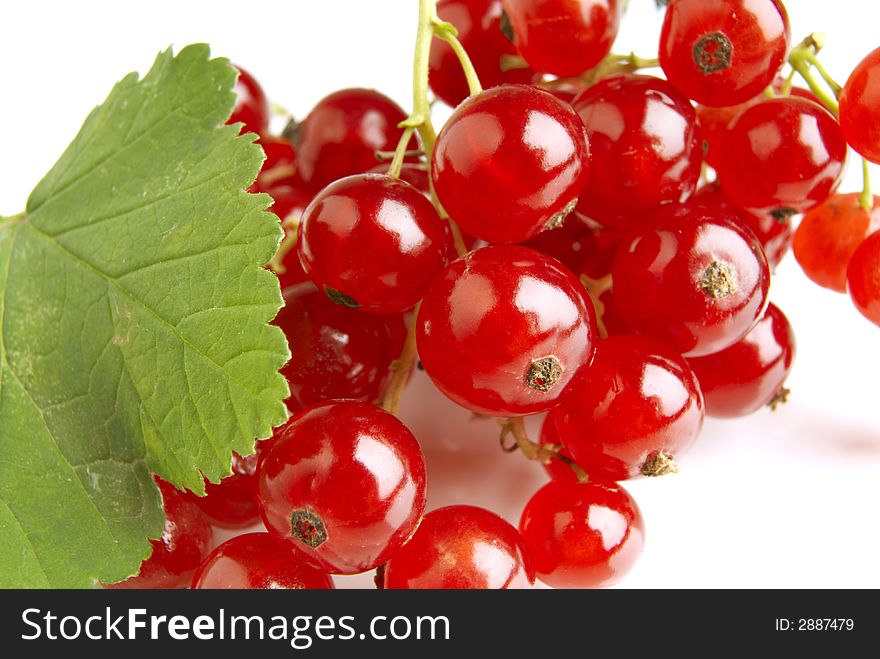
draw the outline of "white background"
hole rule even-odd
[[[642,508],[648,529],[645,553],[622,587],[880,587],[880,396],[880,330],[862,318],[846,298],[809,283],[789,254],[773,281],[770,298],[788,314],[798,338],[798,355],[790,384],[791,402],[776,414],[764,410],[745,420],[707,420],[701,439],[683,460],[680,475],[626,483]],[[409,109],[411,102],[411,60],[417,0],[310,0],[268,1],[39,2],[4,2],[0,26],[0,216],[22,211],[28,194],[67,145],[92,107],[104,99],[114,82],[132,69],[145,73],[159,49],[196,42],[210,42],[214,54],[225,56],[253,71],[273,99],[301,118],[319,98],[343,86],[376,87]],[[435,392],[427,381],[417,378],[405,398],[402,415],[422,442],[428,459],[430,507],[466,502],[489,507],[515,524],[524,503],[545,478],[540,467],[498,450],[496,426],[490,421],[474,421]],[[880,5],[862,0],[787,0],[795,43],[812,30],[823,30],[829,37],[822,59],[841,83],[857,61],[880,43],[877,33]],[[661,18],[652,0],[633,0],[615,51],[654,56]],[[860,188],[858,160],[852,159],[844,191]],[[367,577],[337,579],[338,586],[371,584]]]

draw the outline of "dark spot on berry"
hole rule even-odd
[[[701,72],[706,75],[711,73],[729,68],[733,52],[733,47],[727,36],[719,32],[702,36],[695,44],[693,48],[693,60]]]
[[[562,226],[566,218],[576,207],[578,199],[574,198],[569,202],[559,211],[552,216],[545,225],[545,230],[551,230],[556,229]]]
[[[533,360],[530,365],[526,378],[526,384],[531,388],[543,392],[549,392],[561,377],[563,372],[562,366],[556,357],[552,355]]]
[[[772,218],[781,223],[786,223],[791,217],[798,212],[793,208],[787,207],[781,207],[769,211]]]
[[[500,29],[504,36],[512,43],[514,42],[514,33],[513,28],[508,15],[506,11],[502,10],[500,18]]]
[[[679,470],[673,455],[665,450],[659,450],[648,455],[640,470],[644,476],[653,477],[665,475],[671,473],[677,473]]]
[[[698,287],[714,299],[721,299],[737,292],[738,288],[736,272],[731,265],[715,260],[704,271],[701,276]]]
[[[328,286],[324,286],[324,290],[331,302],[350,308],[355,309],[360,307],[359,303],[352,298],[333,288]]]
[[[321,518],[308,510],[294,510],[291,515],[291,533],[293,537],[301,541],[313,549],[318,547],[327,540],[327,533]]]

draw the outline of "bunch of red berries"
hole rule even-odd
[[[816,59],[822,40],[815,34],[791,49],[788,16],[780,0],[669,0],[659,44],[659,61],[610,54],[625,4],[614,0],[421,0],[412,115],[378,92],[350,88],[330,95],[280,137],[269,136],[267,98],[253,78],[241,70],[233,121],[258,135],[267,157],[253,190],[269,193],[287,234],[271,266],[279,274],[285,304],[275,322],[287,336],[293,357],[283,371],[290,385],[290,419],[248,457],[233,456],[233,476],[208,487],[203,499],[163,486],[167,531],[129,586],[260,587],[333,588],[330,576],[378,569],[377,584],[389,588],[514,588],[540,581],[559,588],[612,585],[632,567],[643,547],[644,526],[639,509],[619,481],[671,473],[700,432],[705,414],[734,418],[783,401],[794,352],[794,334],[784,314],[768,300],[771,272],[791,246],[794,223],[804,214],[793,240],[796,257],[812,280],[850,294],[861,313],[880,325],[880,226],[868,185],[862,195],[836,195],[849,147],[880,163],[880,49],[867,57],[841,88]],[[417,361],[440,391],[468,411],[500,419],[502,445],[543,463],[553,478],[528,501],[517,529],[486,509],[456,505],[425,513],[427,465],[415,436],[395,416],[400,396]],[[239,530],[261,520],[269,532],[237,536],[209,553],[212,524]],[[427,82],[437,97],[457,109],[437,134],[428,112]],[[522,418],[545,413],[539,442],[529,439]],[[666,79],[635,72],[660,66]],[[799,73],[809,88],[792,85]]]

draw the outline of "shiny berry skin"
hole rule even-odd
[[[533,560],[538,579],[547,585],[557,588],[593,588],[613,585],[627,574],[640,556],[644,543],[644,525],[638,505],[620,485],[594,482],[582,483],[554,479],[537,491],[525,506],[520,523],[520,530]]]
[[[791,369],[795,353],[795,338],[789,321],[779,309],[771,303],[762,318],[740,341],[717,353],[690,359],[689,362],[697,377],[705,400],[706,414],[715,417],[736,417],[750,414],[771,402],[781,389]]]
[[[389,365],[400,355],[406,335],[406,326],[400,314],[382,316],[366,315],[332,302],[309,281],[283,290],[284,304],[273,323],[282,329],[291,349],[292,356],[281,372],[287,379],[291,394],[287,404],[294,409],[332,399],[343,398],[367,401],[378,399],[382,394],[390,376]]]
[[[739,226],[745,226],[754,233],[761,245],[771,270],[775,269],[792,246],[793,231],[790,217],[774,217],[772,213],[762,212],[753,212],[735,206],[727,197],[716,181],[703,186],[688,200],[688,204],[708,206],[729,214],[731,219],[737,218]]]
[[[413,533],[424,511],[426,478],[422,452],[411,432],[394,416],[372,404],[353,401],[332,401],[307,408],[294,415],[280,431],[271,449],[262,456],[258,468],[261,512],[268,531],[291,542],[326,571],[339,574],[360,573],[385,563]]]
[[[551,408],[560,400],[570,384],[589,363],[597,336],[595,314],[578,280],[555,260],[533,250],[517,246],[490,246],[471,253],[449,265],[427,291],[417,318],[417,347],[423,366],[437,387],[456,403],[478,413],[505,417],[532,414]]]
[[[650,227],[624,241],[616,255],[612,272],[615,305],[625,323],[637,333],[661,340],[686,356],[697,356],[716,352],[741,339],[762,314],[765,309],[770,278],[768,263],[753,233],[739,227],[722,212],[706,207],[677,206],[666,209],[666,216]]]
[[[850,75],[839,96],[839,114],[841,127],[846,140],[858,153],[874,163],[880,163],[880,98],[880,47],[870,53],[858,64]]]
[[[873,197],[873,210],[867,212],[860,206],[860,193],[835,194],[805,214],[795,233],[793,245],[794,255],[805,274],[814,282],[826,288],[842,293],[847,291],[847,267],[853,254],[866,237],[880,229],[880,197]]]
[[[259,455],[271,445],[272,439],[267,439],[256,443],[256,452],[244,458],[233,452],[231,463],[232,474],[224,478],[218,483],[205,482],[205,495],[201,497],[189,492],[189,497],[202,511],[212,524],[226,529],[241,529],[258,523],[260,519],[258,497],[256,471]]]
[[[665,472],[659,469],[657,458],[677,460],[695,441],[702,426],[704,415],[703,400],[697,380],[691,368],[679,354],[657,341],[642,336],[612,336],[599,342],[587,376],[571,389],[562,404],[554,412],[557,435],[573,459],[584,468],[591,480],[617,481],[642,475],[660,475]]]
[[[252,132],[262,135],[267,133],[270,115],[269,110],[269,103],[262,88],[253,76],[240,66],[234,65],[239,74],[232,92],[237,96],[228,124],[243,123],[242,133]]]
[[[699,178],[702,160],[701,144],[696,124],[696,115],[691,103],[667,82],[650,76],[618,76],[601,81],[574,100],[574,107],[586,127],[594,163],[602,164],[592,168],[578,204],[578,210],[590,218],[606,226],[619,228],[631,225],[641,215],[662,204],[683,201],[692,194]]]
[[[193,579],[192,589],[333,589],[334,585],[331,576],[309,564],[305,559],[291,544],[268,533],[256,532],[234,537],[216,548],[199,568]]]
[[[829,112],[817,104],[803,98],[792,96],[763,101],[746,110],[736,119],[724,141],[724,153],[717,166],[719,180],[726,195],[736,205],[756,211],[771,212],[782,218],[804,211],[820,203],[833,194],[840,182],[847,154],[847,147],[837,122]]]
[[[616,0],[502,0],[502,4],[509,20],[517,50],[533,69],[561,77],[573,77],[596,66],[610,51],[619,29],[623,3]]]
[[[786,11],[780,0],[671,0],[668,5],[661,32],[659,47],[660,64],[668,80],[689,97],[702,104],[713,106],[729,106],[747,101],[771,84],[785,61],[790,39],[790,27]]]
[[[313,195],[298,186],[281,185],[266,190],[274,202],[268,210],[277,216],[281,222],[286,238],[292,233],[296,233],[298,224],[305,209],[312,200]],[[285,253],[279,268],[275,270],[278,277],[281,290],[293,285],[309,280],[300,262],[296,248],[294,246]]]
[[[483,87],[488,88],[507,83],[529,84],[535,77],[535,72],[528,68],[514,68],[502,71],[502,60],[504,56],[512,56],[516,54],[514,46],[503,34],[500,23],[502,9],[500,0],[440,0],[437,4],[437,14],[440,19],[451,23],[458,31],[458,39],[469,56]],[[436,96],[454,108],[469,95],[469,89],[458,58],[447,43],[439,39],[433,39],[431,46],[429,65],[429,83]]]
[[[318,102],[301,124],[294,144],[297,154],[298,175],[305,186],[317,190],[340,178],[367,171],[376,165],[375,151],[380,150],[394,150],[404,131],[397,125],[406,118],[404,111],[389,98],[373,90],[354,88],[334,92]]]
[[[138,574],[121,582],[104,586],[115,589],[175,589],[189,586],[194,573],[210,551],[213,541],[213,530],[208,519],[187,495],[161,479],[155,478],[162,496],[165,519],[164,531],[159,539],[151,540],[152,554],[142,562]]]
[[[410,163],[404,162],[401,167],[399,178],[403,181],[410,184],[429,198],[430,198],[430,179],[428,175],[427,168],[424,163]],[[387,174],[391,163],[382,163],[371,169],[366,173]]]
[[[589,151],[583,125],[570,106],[542,89],[517,85],[502,85],[468,98],[453,113],[438,136],[433,154],[431,173],[435,191],[443,207],[465,232],[488,242],[522,242],[550,225],[555,226],[573,206],[585,183],[589,161]]]
[[[865,240],[854,252],[847,269],[847,286],[851,299],[859,312],[876,325],[880,326],[880,233],[874,233]]]
[[[336,181],[321,191],[304,212],[299,228],[297,248],[303,268],[310,278],[335,302],[370,313],[385,314],[400,312],[412,307],[420,299],[431,280],[444,267],[449,243],[448,224],[442,220],[429,200],[416,188],[398,179],[378,174],[359,174]]]
[[[386,564],[384,575],[384,588],[389,589],[519,589],[531,587],[534,583],[534,570],[522,539],[517,529],[497,515],[482,508],[466,505],[454,505],[435,510],[425,515],[414,535]]]

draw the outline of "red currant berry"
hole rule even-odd
[[[570,453],[563,447],[556,428],[556,417],[560,408],[551,409],[542,423],[538,442],[543,446],[550,446],[557,450],[564,458],[571,459]],[[562,479],[574,482],[578,480],[576,472],[565,461],[557,458],[552,458],[542,465],[549,476],[554,479]]]
[[[705,207],[684,205],[664,208],[664,213],[656,213],[657,224],[625,240],[616,255],[612,271],[615,306],[628,326],[638,333],[661,340],[686,356],[696,356],[717,352],[742,338],[762,314],[766,305],[770,277],[767,261],[754,235],[738,226],[721,211]]]
[[[662,204],[683,201],[693,193],[700,175],[702,156],[695,112],[689,101],[667,82],[652,76],[615,76],[599,82],[574,100],[574,107],[585,124],[594,161],[603,165],[592,168],[578,205],[578,210],[604,226],[623,227],[631,224],[636,217]]]
[[[493,87],[506,83],[529,83],[536,77],[535,72],[528,68],[508,68],[504,66],[504,57],[517,54],[514,46],[504,35],[501,29],[501,0],[440,0],[437,4],[437,13],[439,18],[452,24],[458,31],[458,39],[467,53],[483,86]],[[459,60],[448,43],[434,38],[431,47],[429,65],[429,82],[434,94],[453,108],[469,95],[469,88]]]
[[[138,574],[118,583],[105,585],[108,589],[171,589],[185,587],[189,585],[196,570],[210,552],[213,541],[213,530],[207,518],[188,496],[163,480],[155,478],[161,492],[165,516],[165,525],[161,538],[151,541],[152,553],[141,565]]]
[[[766,312],[761,319],[740,341],[717,353],[690,359],[689,362],[699,381],[704,396],[707,415],[718,417],[734,417],[747,415],[772,402],[780,391],[791,369],[795,351],[795,341],[792,329],[785,315],[774,304],[769,304]]]
[[[597,334],[594,312],[575,276],[554,260],[533,250],[517,246],[491,246],[473,252],[454,262],[436,279],[425,295],[417,320],[417,345],[423,366],[438,388],[456,403],[479,413],[496,416],[517,416],[540,412],[556,405],[569,386],[591,359]]]
[[[839,96],[839,114],[841,127],[847,142],[860,154],[872,162],[880,163],[880,98],[880,47],[866,56],[856,67],[850,75]]]
[[[814,282],[824,287],[845,294],[847,287],[847,267],[854,252],[867,236],[880,229],[880,198],[874,196],[872,209],[869,213],[861,207],[859,193],[835,194],[805,214],[794,235],[793,248],[795,257],[806,275]]]
[[[433,154],[431,173],[435,191],[443,207],[465,232],[489,242],[522,242],[549,226],[557,226],[573,207],[584,185],[589,161],[589,152],[583,125],[571,107],[548,92],[527,86],[503,85],[469,98],[456,109],[438,136]]]
[[[389,98],[373,90],[355,88],[337,91],[318,102],[299,127],[294,142],[296,150],[298,176],[309,189],[317,190],[340,178],[369,170],[376,165],[375,151],[395,149],[404,131],[397,125],[407,117],[402,109]]]
[[[724,141],[724,152],[717,169],[721,186],[730,200],[739,207],[773,213],[781,219],[806,210],[822,202],[836,190],[843,172],[847,148],[838,124],[829,112],[815,103],[802,98],[792,96],[767,100],[750,107],[738,117]]]
[[[609,586],[619,581],[633,566],[641,553],[644,543],[644,526],[641,513],[636,503],[620,485],[612,484],[571,482],[564,480],[553,480],[537,491],[525,506],[520,523],[520,529],[527,548],[533,559],[538,579],[548,585],[558,588],[588,588]]]
[[[372,313],[384,314],[400,312],[412,307],[422,296],[430,281],[444,267],[449,243],[448,227],[422,192],[401,180],[378,174],[360,174],[336,181],[320,192],[305,211],[299,226],[298,252],[304,269],[311,279],[336,303]]]
[[[232,538],[216,548],[199,568],[194,577],[192,587],[198,589],[332,589],[334,585],[331,577],[307,562],[290,543],[267,533],[249,533]]]
[[[473,506],[455,505],[442,508],[426,514],[412,538],[387,563],[384,574],[384,587],[388,589],[514,589],[529,588],[534,582],[534,571],[523,541],[517,529],[492,512]]]
[[[262,516],[269,531],[290,541],[327,571],[340,574],[360,573],[385,563],[413,533],[425,508],[425,464],[419,444],[408,429],[397,418],[372,404],[353,401],[333,401],[308,408],[297,413],[282,427],[273,446],[262,456],[258,467],[259,489]]]
[[[850,296],[858,311],[876,325],[880,325],[880,233],[874,233],[865,240],[854,252],[847,269],[847,285]]]
[[[697,380],[687,362],[676,352],[655,340],[636,336],[615,336],[599,341],[588,375],[572,388],[554,415],[558,436],[574,460],[584,468],[591,480],[616,481],[643,475],[656,476],[674,470],[674,460],[680,457],[696,439],[702,426],[704,414],[703,401]]]
[[[281,371],[287,379],[291,393],[288,404],[293,410],[327,400],[341,398],[371,401],[380,397],[389,379],[389,365],[401,354],[406,334],[406,326],[401,315],[369,316],[333,303],[309,282],[283,290],[285,306],[279,312],[274,323],[282,329],[291,348],[292,358]]]
[[[512,30],[514,44],[521,55],[534,69],[560,77],[572,77],[596,66],[610,51],[619,29],[623,5],[617,0],[501,0]]]
[[[742,209],[731,203],[716,181],[702,186],[687,203],[701,205],[717,209],[729,215],[731,219],[737,219],[740,226],[748,228],[754,233],[761,245],[771,269],[775,269],[792,246],[792,235],[791,217],[776,217],[772,213],[760,212],[751,212],[746,209]]]
[[[260,521],[256,472],[259,455],[270,447],[274,438],[256,442],[255,452],[245,457],[232,453],[231,466],[232,474],[215,483],[205,480],[205,496],[198,496],[191,492],[187,493],[189,499],[195,503],[215,526],[230,529],[239,529],[251,526]]]
[[[702,104],[713,106],[729,106],[747,101],[772,83],[785,60],[790,38],[790,29],[787,13],[780,0],[672,0],[667,7],[660,38],[659,51],[660,64],[669,81],[688,96]]]
[[[241,133],[252,132],[262,135],[267,132],[269,121],[269,103],[263,90],[254,77],[240,66],[235,65],[239,75],[233,89],[236,99],[228,124],[243,123]]]

